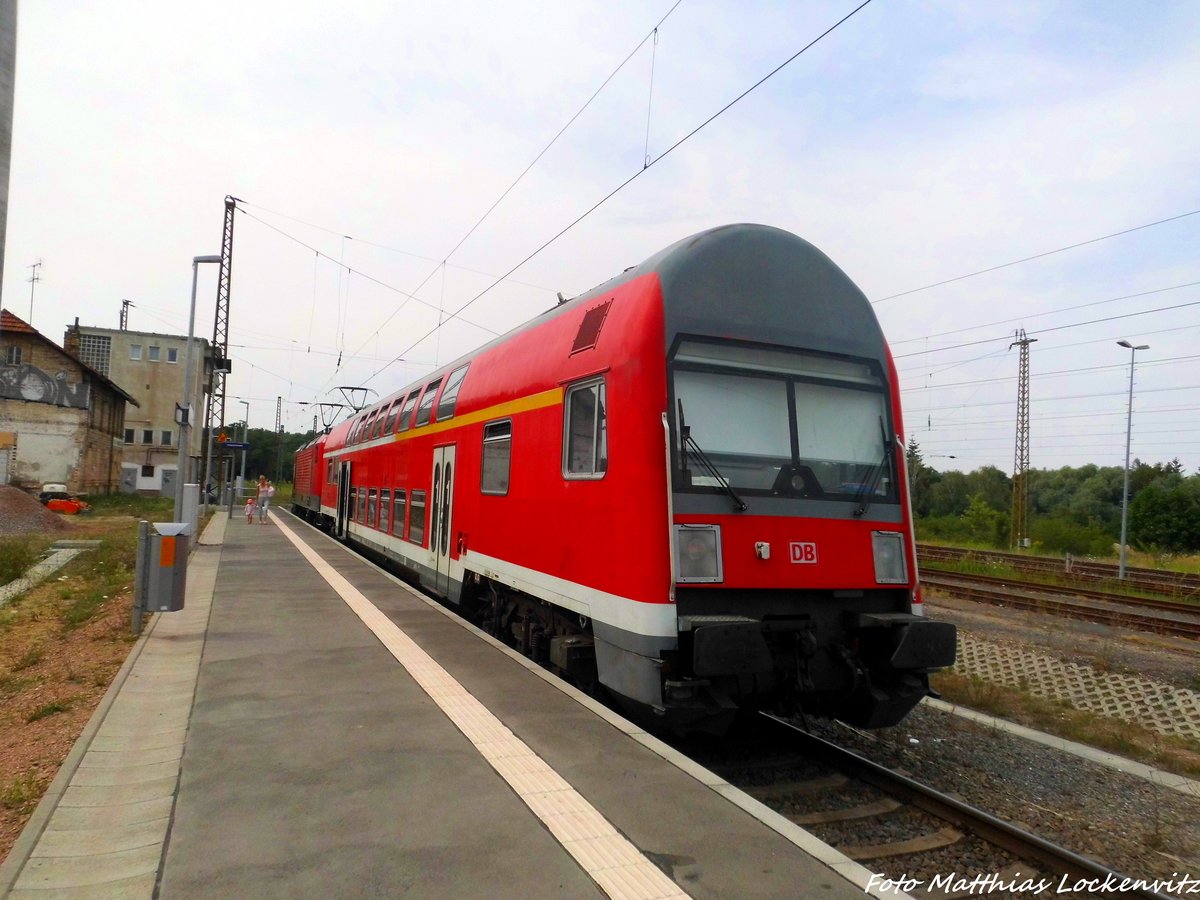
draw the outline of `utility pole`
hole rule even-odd
[[[234,215],[237,199],[227,195],[225,205],[221,257],[211,351],[213,359],[209,374],[209,386],[206,428],[208,451],[201,483],[205,486],[211,477],[218,484],[222,483],[224,474],[223,445],[218,458],[219,474],[214,479],[212,458],[214,437],[225,429],[226,377],[232,368],[228,359],[229,323],[231,290]]]
[[[32,271],[31,275],[28,280],[31,285],[29,325],[33,326],[34,292],[36,284],[41,280],[39,270],[42,265],[42,261],[41,260],[28,266]]]
[[[283,430],[281,413],[282,405],[282,396],[277,396],[275,427],[277,447],[276,462],[276,482],[282,481]]]
[[[119,330],[123,332],[128,330],[128,311],[134,304],[126,299],[122,299],[121,304],[122,304],[121,308],[119,324]]]
[[[1028,507],[1029,435],[1029,345],[1037,340],[1028,338],[1024,329],[1018,329],[1015,334],[1016,340],[1008,347],[1020,346],[1017,413],[1013,476],[1013,492],[1010,537],[1010,546],[1017,548],[1026,546],[1028,539]]]

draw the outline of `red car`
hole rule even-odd
[[[83,500],[66,492],[52,491],[44,491],[39,495],[39,499],[49,510],[70,515],[88,512],[90,508],[89,504]]]

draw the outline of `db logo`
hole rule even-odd
[[[813,542],[790,542],[790,559],[793,564],[816,564],[818,561],[817,544]]]

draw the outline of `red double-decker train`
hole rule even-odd
[[[359,412],[297,452],[294,511],[387,562],[483,626],[584,687],[599,687],[675,731],[723,730],[739,709],[789,708],[869,727],[896,724],[929,690],[928,673],[955,661],[955,626],[924,618],[920,602],[896,369],[872,308],[861,292],[823,253],[795,235],[763,225],[731,225],[694,235]]]

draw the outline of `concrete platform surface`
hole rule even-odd
[[[468,625],[297,519],[274,512],[266,525],[216,517],[192,557],[185,611],[157,615],[0,873],[0,896],[15,897],[688,897],[860,897],[871,873]]]

